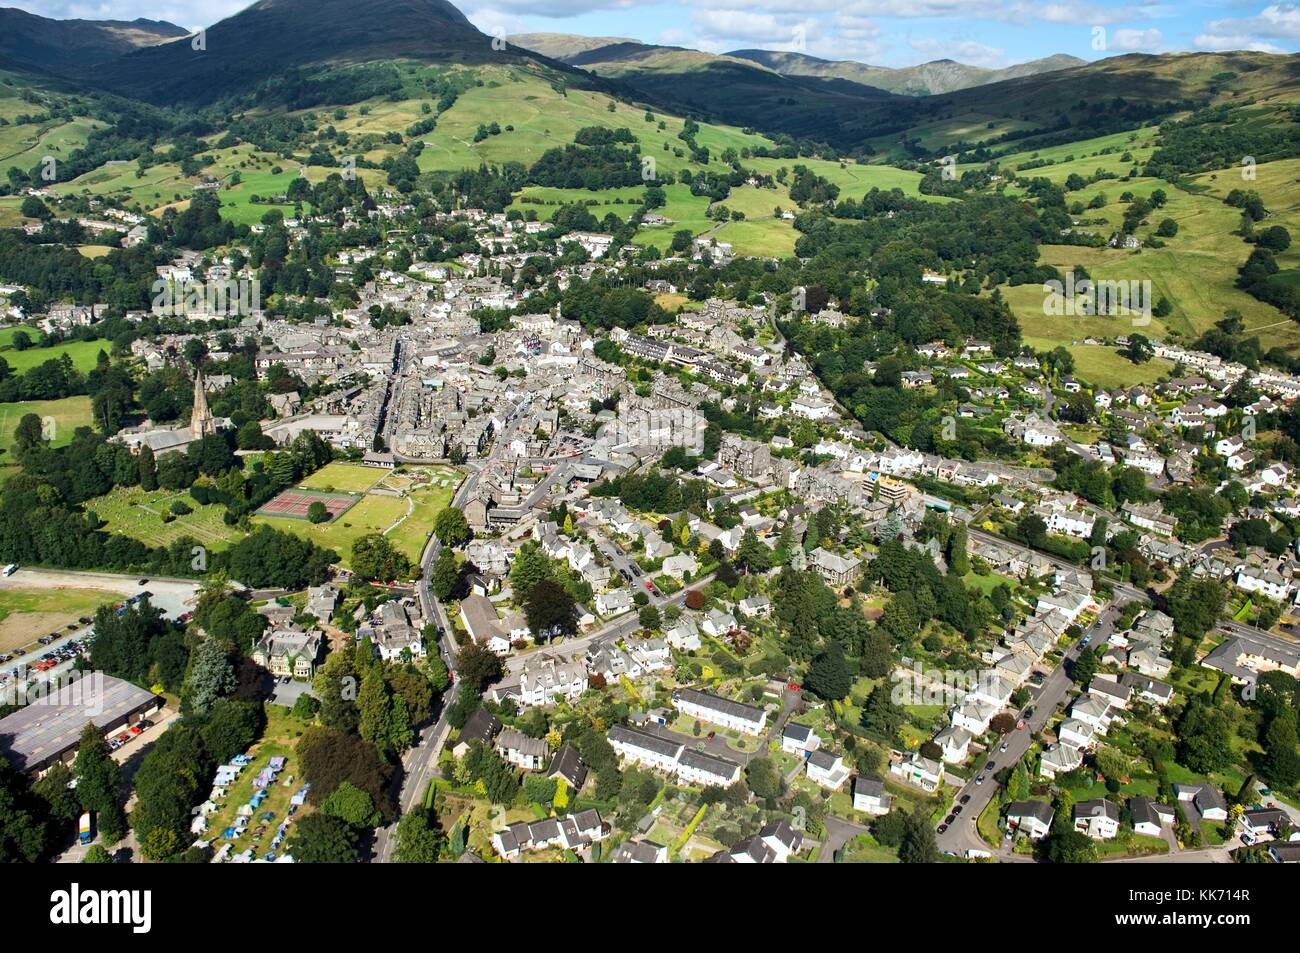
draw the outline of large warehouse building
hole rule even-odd
[[[161,709],[163,699],[126,681],[97,672],[90,672],[48,696],[36,699],[26,706],[0,720],[0,750],[19,771],[34,775],[42,774],[59,761],[70,763],[75,757],[82,731],[91,722],[106,736],[119,732]]]

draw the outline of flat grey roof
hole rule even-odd
[[[89,721],[104,730],[121,723],[130,715],[148,706],[161,703],[161,699],[150,692],[118,678],[100,673],[87,673],[82,679],[62,687],[54,695],[41,698],[0,720],[0,748],[19,771],[28,771],[56,760],[79,743],[81,732]]]

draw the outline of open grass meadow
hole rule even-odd
[[[10,343],[13,333],[0,349],[0,355],[14,373],[22,373],[48,361],[60,359],[65,352],[70,356],[75,367],[84,373],[95,367],[100,351],[107,351],[110,345],[104,341],[69,341],[49,347],[31,347],[21,351],[14,349]]]
[[[1163,337],[1174,331],[1191,341],[1232,309],[1241,313],[1248,335],[1258,335],[1265,349],[1277,345],[1300,351],[1300,327],[1275,309],[1235,287],[1238,269],[1253,248],[1236,234],[1240,213],[1209,194],[1181,192],[1155,179],[1139,178],[1122,183],[1104,182],[1072,194],[1087,204],[1097,192],[1106,196],[1106,207],[1079,215],[1083,227],[1105,238],[1119,225],[1125,208],[1118,196],[1125,190],[1141,197],[1163,187],[1169,199],[1164,208],[1154,211],[1138,230],[1139,239],[1149,240],[1160,221],[1169,217],[1179,224],[1178,235],[1167,239],[1163,248],[1144,247],[1136,250],[1060,245],[1041,245],[1040,260],[1065,272],[1082,266],[1094,280],[1150,281],[1153,299],[1167,298],[1173,309],[1165,318],[1152,317],[1149,326],[1134,326],[1130,316],[1060,316],[1043,314],[1044,293],[1040,284],[1003,288],[1003,294],[1019,320],[1026,341],[1036,347],[1068,345],[1088,337],[1112,337],[1137,331],[1151,337]]]
[[[51,445],[57,447],[70,443],[76,427],[92,425],[90,397],[84,396],[75,396],[56,400],[0,403],[0,482],[19,469],[7,453],[12,443],[13,435],[23,416],[30,413],[52,421],[52,431],[47,424]]]
[[[377,468],[340,462],[333,462],[311,474],[299,484],[300,488],[349,493],[363,492],[371,488],[385,476],[386,471]]]

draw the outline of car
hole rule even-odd
[[[1000,746],[998,751],[1006,753],[1009,747],[1007,742],[1003,742]]]
[[[141,586],[146,585],[149,581],[148,577],[139,579],[137,584]]]
[[[955,805],[950,813],[954,816],[960,815],[963,809],[961,805]]]
[[[985,777],[983,774],[977,776],[975,781],[976,785],[981,785],[984,783]]]
[[[945,818],[944,823],[946,825],[950,825],[956,818],[951,814]]]
[[[1089,634],[1083,637],[1080,642],[1080,645],[1086,647],[1090,643],[1092,636]]]
[[[84,625],[89,624],[93,621],[91,617],[85,616],[79,618],[79,622]]]
[[[137,724],[130,727],[130,734],[139,736],[138,735],[142,733],[143,729]]]
[[[996,766],[995,761],[991,760],[985,764],[985,770],[990,771],[994,770]]]
[[[716,731],[710,731],[707,735],[707,739],[711,740],[715,738],[716,735]]]
[[[1018,721],[1016,726],[1017,730],[1022,730],[1026,727],[1026,722],[1022,719]]]
[[[795,683],[789,683],[786,687],[788,691],[797,692],[802,692],[801,686]]]
[[[647,591],[653,592],[655,589],[653,581],[649,579],[645,579],[645,587]]]
[[[962,805],[967,804],[971,800],[971,796],[969,794],[961,796],[959,800]]]
[[[937,834],[943,834],[948,828],[947,824],[940,824],[937,829]]]

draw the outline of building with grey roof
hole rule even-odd
[[[106,736],[119,732],[161,709],[163,699],[146,690],[121,679],[98,672],[90,672],[65,684],[51,694],[37,699],[0,720],[0,750],[20,772],[40,775],[60,761],[70,763],[75,756],[82,732],[87,724],[93,724]]]

